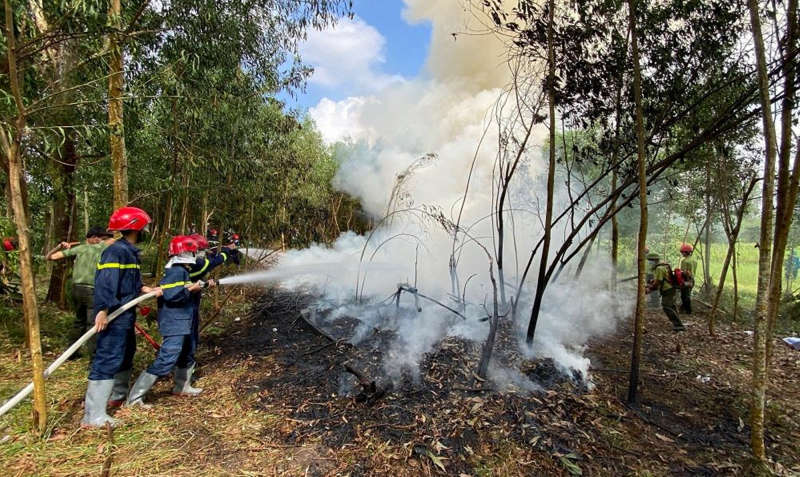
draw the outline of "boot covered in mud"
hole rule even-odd
[[[115,374],[114,379],[114,384],[111,395],[108,402],[108,407],[119,407],[124,404],[128,395],[130,387],[130,380],[134,369],[132,369]]]
[[[196,396],[203,392],[203,388],[195,388],[191,386],[192,368],[176,368],[174,374],[174,385],[172,393],[173,395],[184,396]]]
[[[109,422],[113,428],[118,422],[107,414],[107,402],[111,394],[114,384],[114,380],[90,380],[88,386],[85,399],[84,414],[80,427],[103,427]]]
[[[145,406],[143,399],[155,383],[159,376],[151,374],[146,371],[143,371],[138,378],[131,389],[130,393],[127,400],[127,406],[132,406],[136,405]]]

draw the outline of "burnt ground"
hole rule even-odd
[[[648,313],[639,403],[634,409],[624,404],[627,388],[627,366],[631,345],[631,332],[625,326],[614,335],[589,344],[593,367],[591,392],[578,378],[562,375],[548,359],[522,363],[502,336],[497,359],[516,363],[531,382],[542,387],[537,393],[514,388],[501,392],[473,378],[481,346],[464,340],[448,339],[421,361],[418,377],[410,373],[392,384],[382,373],[383,354],[392,333],[378,330],[356,347],[345,344],[358,320],[346,317],[324,329],[335,342],[313,330],[299,315],[314,299],[306,294],[271,291],[261,298],[254,313],[223,336],[206,339],[206,370],[238,370],[228,378],[243,412],[252,413],[261,430],[245,454],[270,453],[271,468],[258,475],[409,475],[747,475],[749,430],[746,406],[752,338],[740,330],[722,326],[716,337],[708,337],[700,317],[688,318],[689,332],[673,334],[661,313]],[[800,367],[800,355],[777,343],[771,376],[773,381],[768,412],[768,447],[778,472],[788,476],[800,471],[800,390],[795,383]],[[214,459],[228,459],[224,469],[247,468],[247,456],[232,449],[219,449]],[[376,384],[367,390],[344,368],[346,362]]]

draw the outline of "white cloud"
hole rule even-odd
[[[309,114],[316,124],[324,139],[327,143],[331,143],[348,138],[359,139],[372,137],[371,132],[363,125],[362,112],[365,104],[376,101],[375,97],[350,97],[344,100],[336,102],[324,97],[315,107],[310,108]]]
[[[334,28],[309,33],[308,38],[300,47],[300,52],[303,59],[315,68],[315,72],[309,82],[327,88],[363,94],[378,91],[390,84],[404,81],[403,77],[398,75],[389,75],[379,72],[380,66],[386,62],[385,56],[386,40],[377,29],[358,18],[351,19],[341,19]]]

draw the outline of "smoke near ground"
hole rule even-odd
[[[337,103],[325,100],[310,112],[329,139],[349,137],[350,147],[343,147],[337,187],[360,198],[367,212],[379,219],[388,209],[401,210],[369,237],[346,232],[330,246],[313,246],[303,250],[290,250],[281,256],[279,266],[256,277],[240,278],[278,281],[285,287],[310,287],[326,297],[318,307],[329,320],[341,315],[357,316],[363,323],[355,338],[375,327],[392,329],[398,336],[385,366],[389,374],[416,368],[423,355],[448,335],[484,342],[489,326],[483,319],[493,307],[487,250],[494,256],[498,246],[492,215],[499,132],[497,103],[511,79],[502,44],[492,36],[459,35],[455,40],[450,33],[481,27],[471,12],[462,8],[459,2],[407,0],[406,20],[432,22],[433,34],[425,78],[390,82],[370,96],[352,97]],[[521,345],[525,353],[553,358],[559,366],[587,373],[589,362],[582,350],[591,337],[611,332],[619,321],[630,314],[634,296],[623,297],[608,291],[609,264],[599,259],[589,263],[578,283],[567,272],[547,289],[533,350]],[[514,215],[506,214],[505,264],[506,295],[512,298],[532,249],[542,233],[539,210],[543,210],[545,166],[542,148],[548,131],[542,127],[534,131],[533,142],[512,187],[507,206]],[[465,320],[435,304],[422,301],[418,312],[412,295],[403,294],[400,313],[386,300],[402,284],[416,286],[420,292],[451,307],[457,307],[454,294],[466,297]],[[530,314],[538,256],[529,274],[518,305],[517,327],[522,341]],[[437,157],[404,178],[404,188],[397,194],[398,175],[429,152]],[[462,229],[470,231],[455,242],[443,225],[457,221],[463,204]],[[454,289],[448,265],[455,248],[458,261],[458,291]],[[513,381],[512,371],[492,368],[491,372],[496,381]],[[554,235],[556,244],[564,232],[556,229]],[[469,193],[461,204],[468,183]]]

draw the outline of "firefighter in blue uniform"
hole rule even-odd
[[[134,330],[135,308],[125,311],[113,321],[108,322],[108,315],[138,297],[142,293],[160,293],[160,289],[144,286],[141,279],[139,249],[134,245],[141,240],[151,219],[143,210],[133,207],[121,207],[110,216],[108,231],[121,233],[123,237],[103,251],[97,266],[94,292],[95,328],[98,332],[97,347],[91,367],[85,401],[85,412],[81,425],[88,427],[98,427],[117,423],[106,412],[109,399],[116,399],[127,394],[132,370],[136,344]]]
[[[199,234],[188,236],[197,242],[199,251],[196,261],[189,271],[190,280],[203,280],[213,270],[217,267],[225,263],[232,262],[238,265],[239,261],[237,245],[235,240],[215,254],[205,254],[209,246],[209,241]],[[191,352],[192,361],[194,362],[194,354],[199,343],[200,308],[202,293],[197,293],[192,295],[193,306],[192,333],[193,348]],[[215,280],[207,280],[208,287],[216,287]]]
[[[174,378],[173,395],[194,396],[201,394],[202,389],[191,387],[191,377],[193,362],[190,353],[192,349],[191,329],[193,312],[192,303],[192,296],[197,295],[204,285],[201,281],[191,283],[188,270],[195,263],[198,245],[190,236],[179,236],[172,239],[169,246],[170,261],[165,265],[166,271],[160,283],[162,295],[158,300],[158,319],[159,331],[163,338],[163,342],[153,363],[140,375],[131,389],[127,402],[128,406],[144,404],[143,399],[159,377],[167,376],[174,370]]]

